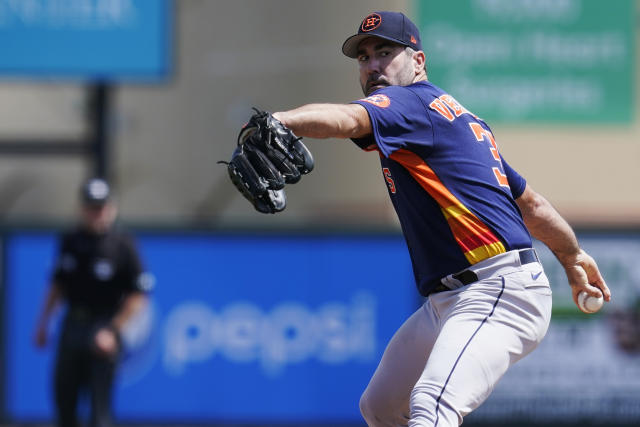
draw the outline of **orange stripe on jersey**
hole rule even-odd
[[[473,264],[498,254],[506,251],[504,246],[486,226],[464,206],[456,207],[456,211],[460,212],[464,211],[464,214],[459,214],[454,217],[446,214],[453,209],[447,208],[442,209],[459,246],[460,246],[469,262]]]
[[[482,221],[476,216],[453,195],[439,179],[433,170],[416,154],[404,149],[400,149],[391,154],[390,158],[403,166],[423,189],[433,197],[439,205],[456,241],[470,264],[474,264],[495,255],[506,252],[504,245]]]

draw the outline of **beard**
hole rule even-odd
[[[384,87],[390,86],[391,84],[386,78],[379,76],[374,76],[367,79],[366,83],[361,83],[361,87],[363,92],[365,96],[369,96],[373,92]]]

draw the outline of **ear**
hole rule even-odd
[[[426,57],[423,51],[415,51],[413,54],[412,58],[414,66],[414,71],[417,75],[418,74],[424,70]]]

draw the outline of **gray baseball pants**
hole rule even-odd
[[[451,427],[460,425],[464,417],[483,403],[509,367],[536,348],[546,334],[551,316],[551,291],[548,280],[539,261],[521,265],[517,251],[511,251],[481,262],[471,267],[480,280],[464,287],[450,275],[442,281],[453,290],[431,294],[423,305],[399,328],[390,341],[374,374],[360,400],[360,409],[369,426]]]

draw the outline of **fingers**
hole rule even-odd
[[[592,296],[597,297],[602,296],[605,301],[609,302],[611,299],[611,292],[599,270],[597,264],[593,258],[585,252],[582,249],[574,264],[566,268],[567,276],[572,289],[572,296],[575,303],[578,304],[578,294],[583,291]]]
[[[586,289],[591,295],[598,296],[602,295],[607,303],[611,298],[611,293],[594,259],[585,252],[583,250],[578,265],[586,272],[586,281],[589,285]]]
[[[593,290],[597,295],[593,293],[589,293],[595,296],[599,296],[601,293],[607,303],[611,298],[611,293],[603,278],[598,272],[599,277],[594,280],[589,278],[589,283],[588,290]]]

